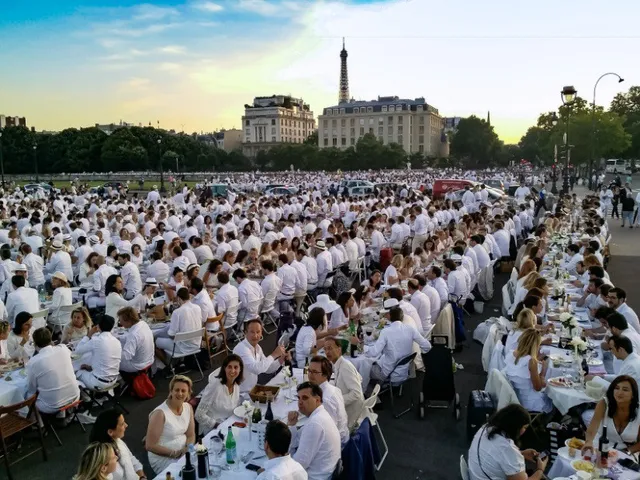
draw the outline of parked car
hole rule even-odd
[[[28,194],[32,194],[39,188],[43,189],[46,194],[50,196],[51,192],[58,193],[61,191],[46,183],[42,182],[41,183],[37,183],[27,184],[23,186],[23,191]]]
[[[374,194],[374,188],[373,184],[370,186],[354,186],[348,188],[348,192],[349,196],[354,197],[361,197]]]
[[[265,186],[264,191],[265,194],[268,193],[266,192],[275,188],[284,188],[289,190],[293,193],[290,194],[295,194],[298,192],[298,188],[293,185],[285,184],[270,184]]]
[[[505,199],[508,196],[503,192],[493,188],[487,187],[486,189],[488,193],[488,199],[489,203],[494,203],[497,201]],[[464,189],[457,190],[453,192],[457,201],[461,201],[464,194],[466,190]]]
[[[470,180],[462,179],[439,179],[434,181],[432,192],[432,196],[434,199],[443,198],[447,191],[452,188],[454,191],[464,189],[468,185],[472,187],[478,183]]]
[[[283,187],[277,186],[279,187],[274,187],[267,189],[264,193],[265,195],[270,196],[291,195],[295,195],[296,193],[293,188],[287,187]]]
[[[488,179],[481,182],[482,183],[489,187],[505,192],[505,186],[502,180],[498,179]]]

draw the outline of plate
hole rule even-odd
[[[565,355],[557,354],[552,354],[551,356],[550,354],[550,359],[554,362],[554,366],[556,364],[562,364],[567,365],[572,364],[573,361],[571,357]]]
[[[570,448],[569,442],[573,440],[574,440],[578,443],[580,443],[580,446],[578,447],[573,447],[577,449],[580,448],[580,449],[584,446],[585,442],[584,440],[575,438],[565,439],[565,446],[568,448]]]
[[[571,462],[571,466],[574,470],[579,471],[584,471],[588,473],[593,474],[595,471],[595,466],[592,462],[579,459],[578,460],[574,460]]]
[[[22,367],[21,366],[19,362],[12,361],[4,365],[0,365],[0,373],[4,373],[11,372],[17,370]]]
[[[565,377],[556,377],[548,380],[547,383],[551,385],[556,387],[567,388],[571,388],[574,386],[574,382],[570,380],[569,380]]]
[[[592,358],[588,360],[587,363],[589,366],[599,366],[603,365],[603,361],[599,359],[595,358]]]
[[[235,415],[238,417],[243,419],[248,415],[249,411],[248,411],[241,405],[240,405],[233,410],[234,415]]]

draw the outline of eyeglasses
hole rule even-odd
[[[318,374],[316,375],[321,375],[322,373],[322,371],[313,370],[309,369],[308,372],[309,373]]]

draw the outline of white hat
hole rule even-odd
[[[51,247],[50,248],[54,250],[59,250],[63,248],[63,245],[61,240],[57,239],[51,243]]]
[[[334,301],[330,299],[329,295],[325,294],[321,294],[317,296],[316,303],[310,305],[309,310],[311,310],[314,308],[319,307],[323,309],[325,313],[330,313],[340,308],[340,306]]]
[[[123,217],[123,221],[128,222],[128,221],[132,221],[132,216],[130,215],[126,215]]]
[[[28,271],[26,265],[18,263],[14,263],[14,265],[12,269],[11,268],[12,272],[27,271]]]
[[[147,277],[145,281],[145,285],[150,286],[157,286],[159,285],[157,281],[154,277]]]
[[[96,235],[91,235],[89,238],[89,242],[92,244],[98,244],[100,241],[99,237]]]
[[[272,223],[268,222],[267,221],[264,225],[264,229],[269,231],[274,229],[274,225]]]
[[[454,254],[449,258],[455,262],[461,262],[463,257],[458,254]]]
[[[384,301],[383,306],[384,307],[381,311],[381,313],[387,313],[393,308],[399,307],[399,303],[397,299],[393,298],[389,298]]]
[[[52,276],[52,278],[55,278],[65,282],[68,283],[68,280],[66,276],[63,272],[55,272]]]
[[[587,234],[583,234],[580,238],[581,241],[590,241],[591,239],[591,237]]]
[[[320,240],[315,243],[315,248],[319,249],[320,250],[327,250],[327,248],[324,241]]]
[[[71,241],[72,239],[71,235],[69,234],[64,234],[63,236],[63,240],[66,241]]]

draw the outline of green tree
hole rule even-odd
[[[531,126],[521,139],[519,143],[521,158],[528,160],[534,164],[545,165],[549,165],[553,163],[553,146],[551,140],[552,130],[539,126]]]
[[[142,155],[141,148],[146,154],[147,150],[142,145],[139,139],[127,128],[121,128],[114,131],[105,141],[102,148],[102,161],[105,171],[114,172],[132,170],[139,170],[139,162],[144,159],[144,164],[146,164],[147,155]],[[151,162],[154,167],[159,166],[159,159],[157,153]]]
[[[470,117],[461,119],[451,141],[450,148],[451,155],[457,158],[469,167],[482,168],[489,166],[495,161],[495,157],[501,146],[497,135],[491,125],[484,120],[472,115]]]

